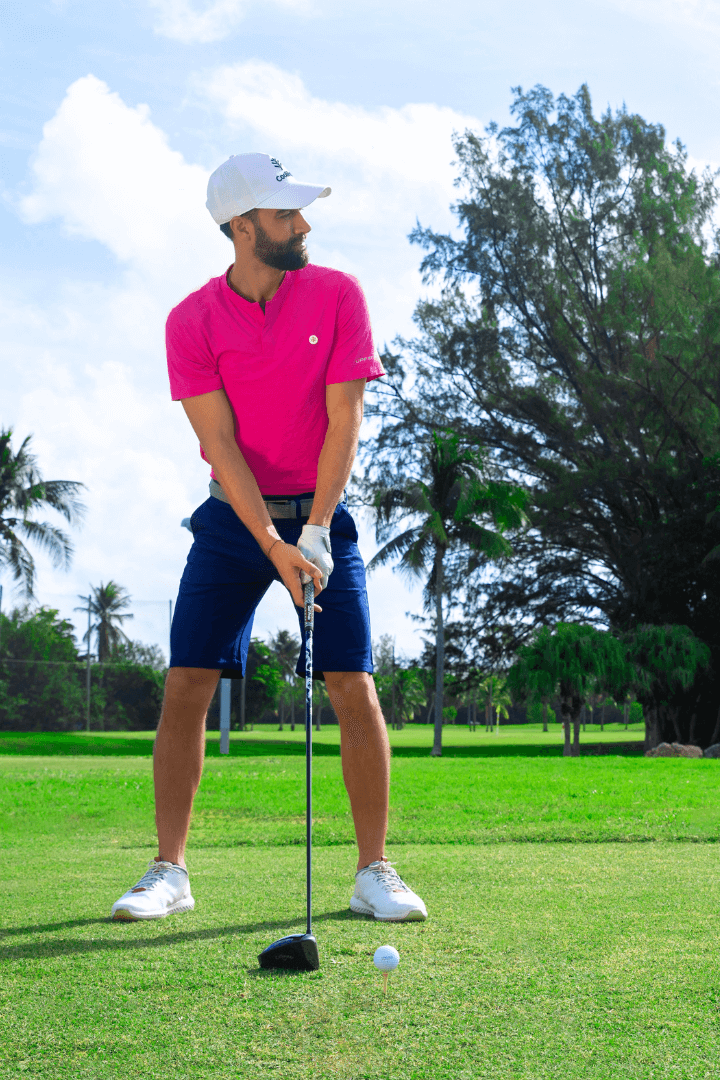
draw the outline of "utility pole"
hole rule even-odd
[[[392,654],[392,659],[391,674],[392,678],[391,689],[392,694],[391,701],[391,717],[393,730],[397,728],[396,711],[395,682],[395,640],[393,637]]]
[[[88,621],[87,638],[86,667],[86,730],[89,734],[90,729],[91,681],[91,601],[91,593],[86,597],[79,597],[87,602]]]

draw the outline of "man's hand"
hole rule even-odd
[[[296,546],[279,541],[272,545],[268,557],[277,570],[283,582],[290,593],[296,606],[302,608],[304,604],[304,592],[301,580],[301,575],[307,575],[307,580],[314,579],[316,596],[322,589],[322,571],[312,563],[307,560]],[[316,604],[314,610],[319,612],[323,609]]]
[[[304,524],[297,546],[306,559],[320,569],[322,574],[321,583],[321,589],[326,589],[329,576],[333,572],[334,565],[331,553],[330,531],[328,527],[318,525]]]

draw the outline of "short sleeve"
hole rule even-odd
[[[341,383],[364,378],[370,380],[383,376],[385,372],[375,348],[367,303],[362,289],[356,279],[347,276],[339,299],[335,335],[331,354],[326,373],[326,385]]]
[[[171,312],[166,324],[166,345],[168,370],[172,400],[198,396],[220,389],[223,385],[216,358],[212,354],[200,313],[188,306],[187,301]]]

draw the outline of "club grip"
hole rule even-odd
[[[315,594],[314,581],[312,578],[304,587],[304,619],[306,629],[312,630],[314,626],[314,616]]]

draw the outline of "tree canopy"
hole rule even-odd
[[[457,234],[449,236],[418,226],[412,238],[427,250],[422,266],[425,279],[443,282],[442,294],[417,305],[417,338],[397,341],[384,358],[390,375],[386,385],[372,386],[371,409],[382,426],[369,448],[368,465],[379,476],[416,455],[418,444],[439,426],[489,450],[490,465],[502,476],[514,476],[531,492],[531,528],[516,540],[514,559],[465,588],[468,625],[504,628],[507,656],[540,624],[591,620],[621,628],[650,624],[685,624],[710,646],[720,671],[720,578],[717,562],[720,528],[720,262],[711,216],[719,198],[713,176],[694,173],[681,144],[667,145],[663,128],[623,109],[595,116],[587,86],[572,97],[554,97],[545,87],[514,91],[512,126],[460,134],[455,142],[458,164]],[[705,710],[714,722],[720,686],[699,679],[693,694],[716,702]]]

